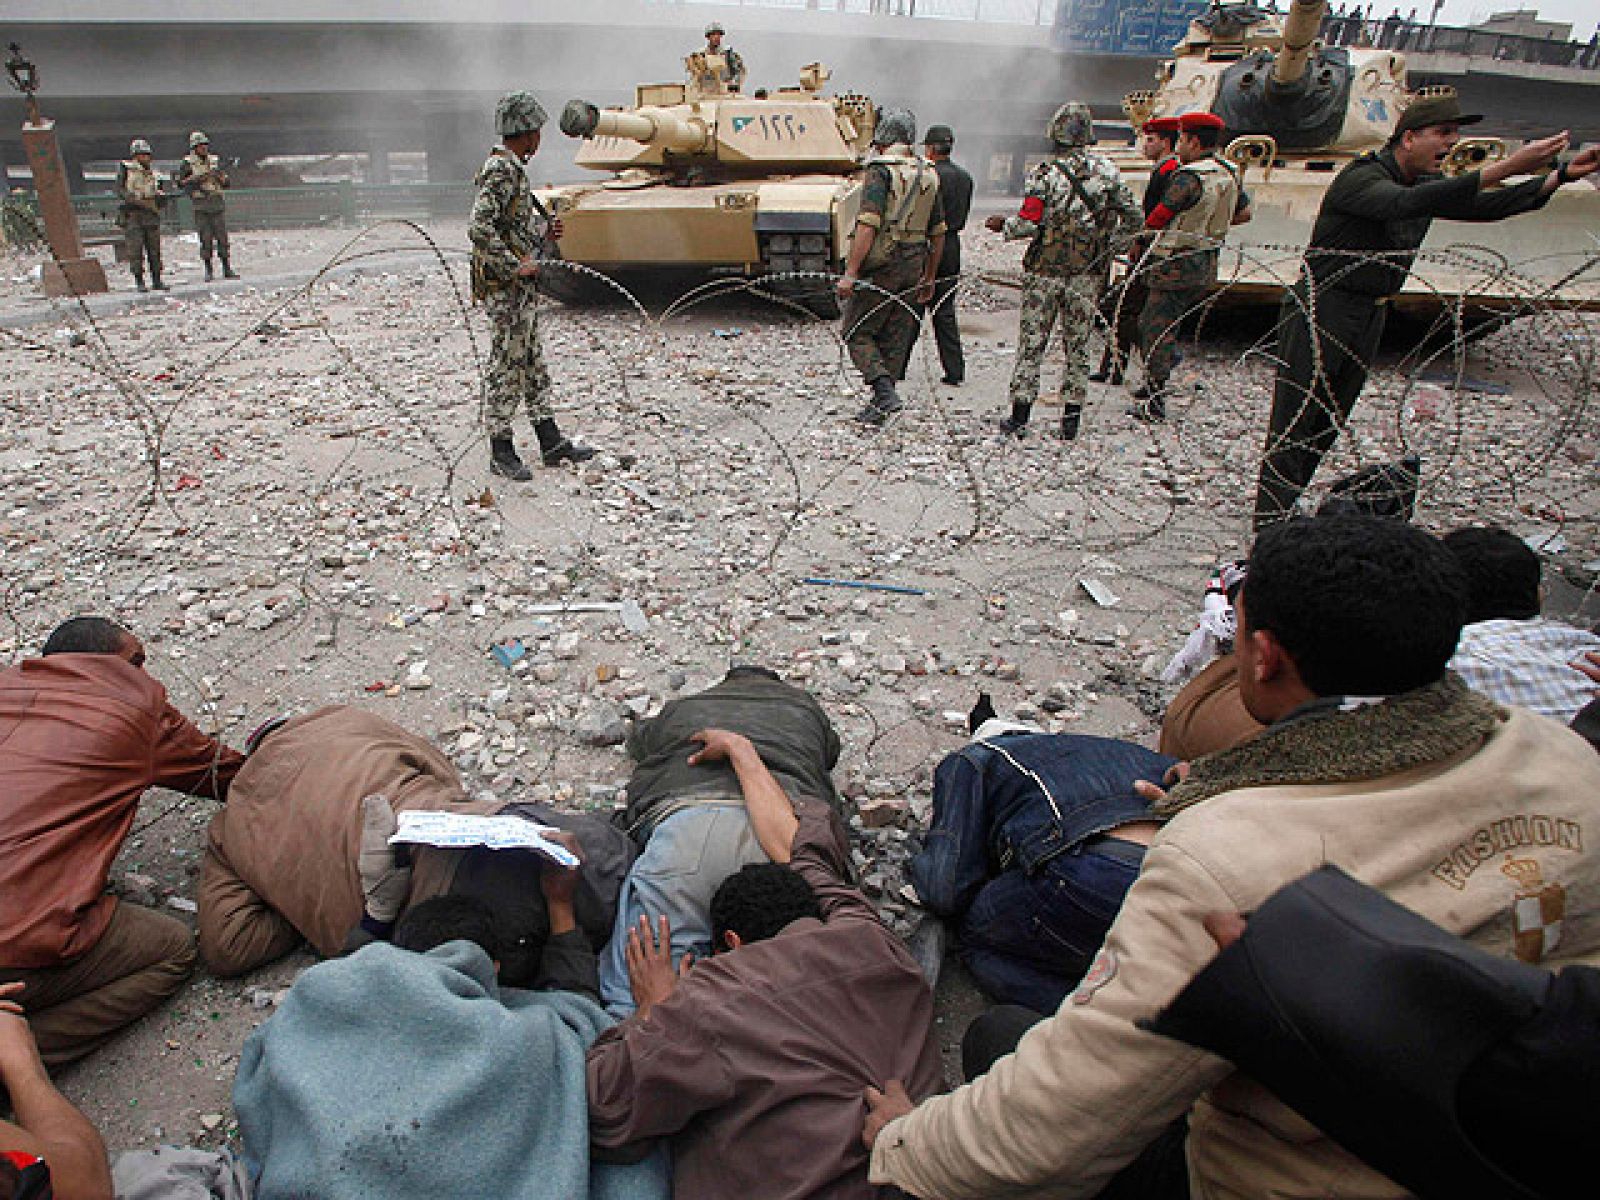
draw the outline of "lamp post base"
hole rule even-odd
[[[49,297],[67,297],[105,293],[110,289],[102,263],[93,256],[59,262],[50,260],[43,263],[41,283],[45,295]]]

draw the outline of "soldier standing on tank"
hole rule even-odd
[[[126,255],[138,292],[146,292],[145,266],[148,262],[152,288],[158,291],[169,290],[162,280],[161,227],[161,207],[165,200],[161,179],[154,169],[152,147],[146,139],[136,138],[130,144],[130,158],[120,164],[116,188],[120,201],[118,223],[123,227]]]
[[[1120,384],[1136,338],[1138,317],[1147,298],[1147,290],[1142,278],[1130,276],[1106,295],[1102,302],[1102,316],[1110,327],[1099,368],[1089,376],[1090,381]],[[1139,144],[1141,154],[1153,164],[1141,201],[1146,218],[1161,202],[1170,176],[1181,164],[1175,152],[1175,142],[1179,132],[1179,121],[1177,117],[1163,116],[1149,118],[1141,128]]]
[[[885,109],[878,115],[856,225],[852,235],[846,269],[836,286],[843,305],[842,330],[852,359],[873,395],[856,419],[879,426],[904,405],[894,388],[895,377],[907,358],[918,327],[917,305],[931,301],[946,230],[940,197],[939,176],[931,165],[914,154],[915,116],[906,109]]]
[[[1482,120],[1480,115],[1463,114],[1455,94],[1417,98],[1403,111],[1385,148],[1354,160],[1340,172],[1323,198],[1298,281],[1284,297],[1279,316],[1276,378],[1269,427],[1258,478],[1253,521],[1256,531],[1288,518],[1352,411],[1380,342],[1391,298],[1401,289],[1433,220],[1492,221],[1539,209],[1562,184],[1592,176],[1600,167],[1600,148],[1591,147],[1554,169],[1545,168],[1568,147],[1568,132],[1528,142],[1496,163],[1448,178],[1439,173],[1443,162],[1460,137],[1460,126]],[[1510,176],[1540,172],[1515,186],[1495,187]]]
[[[1182,164],[1169,178],[1162,199],[1145,219],[1143,236],[1147,245],[1136,272],[1149,292],[1139,317],[1138,334],[1145,365],[1145,382],[1133,394],[1141,402],[1128,410],[1129,415],[1146,422],[1163,422],[1166,414],[1166,392],[1175,360],[1180,328],[1185,317],[1199,306],[1217,280],[1220,249],[1230,225],[1247,218],[1251,201],[1241,186],[1238,168],[1215,154],[1223,128],[1222,119],[1207,111],[1182,114],[1176,152]]]
[[[974,185],[970,174],[951,160],[954,136],[949,125],[929,126],[924,138],[925,156],[934,168],[939,180],[939,193],[945,221],[946,231],[931,303],[933,329],[943,373],[942,383],[958,387],[965,379],[965,365],[957,319],[955,292],[961,278],[961,249],[959,236],[969,215]],[[897,378],[904,379],[906,369],[903,363]],[[915,333],[907,351],[908,359],[915,342]]]
[[[177,169],[173,180],[191,195],[206,282],[214,280],[213,251],[220,257],[225,279],[239,278],[231,266],[230,245],[225,216],[226,199],[222,192],[231,185],[218,159],[211,154],[207,134],[195,130],[189,137],[190,152]]]
[[[473,298],[483,304],[494,331],[489,364],[485,380],[485,419],[491,444],[491,471],[517,482],[533,477],[516,452],[511,424],[520,406],[526,406],[540,444],[541,461],[548,466],[591,459],[595,451],[560,434],[549,401],[552,388],[539,340],[536,281],[541,237],[534,229],[534,195],[523,166],[538,149],[546,114],[532,93],[519,91],[505,95],[496,107],[496,126],[502,138],[474,179],[477,192],[467,231],[472,247],[471,277]],[[557,240],[562,234],[561,221],[551,218],[542,235]]]
[[[706,40],[705,54],[720,56],[725,66],[720,73],[721,80],[729,92],[736,93],[740,92],[746,79],[747,73],[741,56],[731,48],[723,48],[722,44],[726,31],[720,22],[712,22],[705,27],[704,33]]]
[[[1108,157],[1087,148],[1096,143],[1089,106],[1070,102],[1055,110],[1046,131],[1057,153],[1031,173],[1019,213],[1009,218],[992,215],[985,226],[1009,239],[1031,238],[1023,259],[1025,272],[1017,354],[1010,385],[1011,414],[1000,422],[1004,433],[1023,436],[1039,391],[1041,366],[1052,328],[1059,319],[1066,358],[1061,385],[1063,413],[1059,434],[1069,441],[1077,436],[1087,389],[1089,344],[1107,266],[1120,236],[1138,227],[1138,209],[1118,170]]]

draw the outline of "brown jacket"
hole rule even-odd
[[[110,868],[131,828],[142,795],[154,785],[223,800],[243,758],[197,728],[170,704],[164,687],[141,668],[112,654],[56,654],[28,660],[0,673],[0,967],[51,968],[86,953],[102,936],[117,901],[105,892]]]
[[[1395,1200],[1405,1192],[1343,1151],[1259,1086],[1206,1052],[1140,1030],[1216,952],[1201,922],[1208,911],[1252,911],[1280,886],[1327,862],[1337,865],[1416,912],[1492,953],[1559,965],[1600,960],[1600,764],[1587,743],[1551,720],[1516,709],[1478,748],[1384,777],[1356,783],[1243,787],[1214,796],[1179,813],[1159,832],[1090,972],[1056,1015],[1028,1031],[1017,1049],[978,1080],[885,1126],[874,1147],[871,1176],[929,1200],[1019,1196],[1092,1197],[1167,1124],[1191,1109],[1188,1161],[1195,1200],[1337,1197]]]
[[[1230,652],[1214,660],[1177,693],[1163,717],[1159,742],[1160,752],[1187,761],[1237,745],[1259,735],[1263,728],[1245,709],[1238,689],[1236,660]]]
[[[660,1137],[673,1137],[674,1195],[695,1200],[800,1200],[805,1197],[870,1197],[877,1193],[867,1182],[867,1156],[860,1138],[865,1088],[901,1078],[914,1098],[926,1098],[942,1087],[941,1059],[933,1031],[933,998],[915,962],[857,889],[843,879],[849,860],[838,818],[820,804],[802,803],[791,863],[816,892],[825,919],[801,918],[769,938],[696,963],[665,1002],[602,1033],[588,1054],[591,1141],[597,1147],[613,1150]]]
[[[383,793],[396,810],[442,810],[490,815],[504,804],[469,800],[452,763],[427,741],[382,718],[355,708],[332,706],[295,719],[267,736],[235,779],[228,807],[214,818],[213,828],[234,870],[254,892],[282,914],[325,956],[336,955],[363,913],[363,895],[357,868],[361,829],[361,797]],[[416,851],[411,891],[412,903],[447,891],[460,855],[423,848]]]

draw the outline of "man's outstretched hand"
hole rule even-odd
[[[867,1109],[863,1132],[863,1141],[868,1150],[872,1149],[883,1128],[890,1122],[913,1111],[916,1106],[900,1080],[889,1080],[882,1091],[872,1087],[867,1088],[865,1094]]]
[[[644,1017],[652,1007],[670,998],[679,977],[687,974],[693,963],[693,954],[686,954],[677,970],[672,965],[669,921],[665,915],[660,916],[653,928],[649,917],[641,915],[637,928],[630,930],[626,955],[632,993],[639,1017]]]

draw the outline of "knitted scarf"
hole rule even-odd
[[[1195,804],[1225,792],[1250,787],[1347,783],[1376,779],[1449,758],[1480,743],[1509,715],[1503,707],[1470,689],[1452,672],[1438,682],[1352,709],[1334,707],[1272,726],[1250,742],[1197,759],[1187,779],[1173,787],[1153,809],[1153,815],[1164,820]]]

